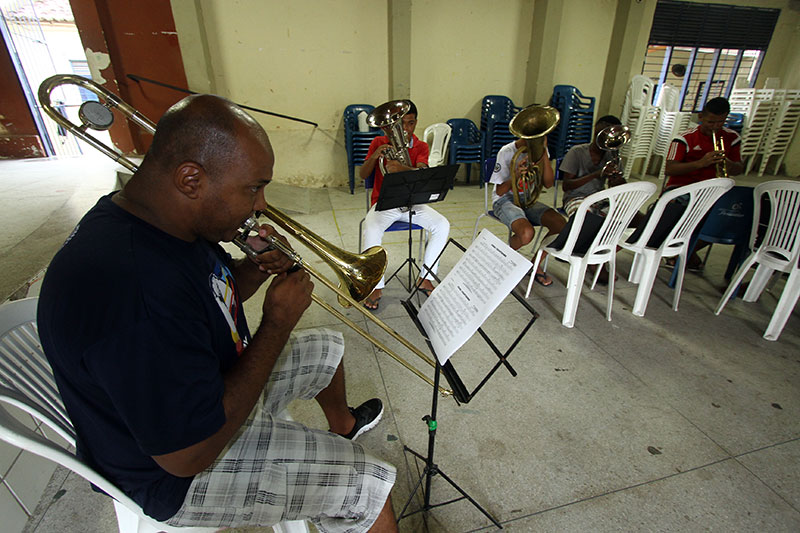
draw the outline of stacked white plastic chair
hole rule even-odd
[[[777,174],[800,121],[800,91],[785,91],[783,101],[779,101],[776,107],[774,118],[771,122],[761,149],[761,160],[759,170],[759,176],[763,176],[772,157],[776,157],[772,175]]]
[[[800,213],[800,183],[786,180],[776,180],[762,183],[754,188],[754,214],[750,240],[751,253],[736,272],[718,305],[715,314],[719,315],[750,269],[757,265],[755,272],[742,299],[745,303],[757,301],[774,272],[789,272],[789,277],[763,336],[766,340],[777,341],[800,295]],[[766,194],[769,198],[769,220],[763,237],[757,245],[759,234],[761,197]]]
[[[625,125],[632,131],[631,140],[620,148],[620,155],[624,159],[623,176],[630,177],[635,160],[643,158],[642,175],[646,172],[654,146],[660,108],[653,106],[652,101],[654,89],[653,81],[646,76],[636,75],[632,79],[625,97],[621,121]]]
[[[655,141],[652,153],[661,157],[660,169],[658,175],[659,179],[665,179],[665,166],[667,157],[672,140],[685,131],[689,129],[691,113],[679,111],[680,90],[666,83],[659,92],[657,99],[657,105],[661,110],[659,115]]]
[[[755,163],[757,156],[763,153],[766,138],[774,118],[774,114],[778,104],[773,98],[776,90],[770,89],[732,89],[729,99],[731,107],[731,112],[743,113],[745,117],[741,135],[741,146],[740,150],[741,158],[745,165],[745,174],[749,173]]]

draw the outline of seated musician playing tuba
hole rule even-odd
[[[546,227],[549,235],[559,233],[565,225],[565,219],[554,209],[539,200],[524,209],[515,203],[512,188],[512,180],[514,176],[528,171],[529,163],[526,152],[516,160],[517,171],[512,171],[511,164],[517,150],[526,146],[526,139],[520,138],[500,148],[498,153],[496,163],[489,182],[495,184],[492,196],[492,208],[495,215],[512,230],[512,235],[509,245],[516,250],[531,242],[535,233],[534,225]],[[545,148],[539,162],[534,162],[542,171],[542,187],[548,188],[554,185],[554,175],[546,146],[546,137],[544,137]],[[541,263],[533,278],[544,287],[553,284],[552,278],[542,269]]]
[[[365,160],[359,171],[361,179],[367,179],[374,171],[374,185],[371,198],[371,205],[364,222],[364,249],[380,245],[384,233],[394,221],[408,219],[408,212],[400,207],[377,212],[376,207],[383,179],[383,172],[379,163],[385,152],[392,149],[388,131],[386,135],[376,137],[371,143]],[[429,205],[412,205],[414,223],[430,231],[430,238],[425,250],[422,269],[417,284],[422,292],[429,293],[435,288],[431,281],[438,268],[437,258],[447,243],[449,236],[449,221]],[[429,146],[414,134],[417,123],[417,107],[408,99],[409,109],[402,117],[402,128],[409,140],[408,153],[411,165],[407,166],[394,159],[385,158],[384,163],[387,173],[398,172],[428,167]],[[369,310],[377,310],[385,282],[383,276],[371,294],[362,304]],[[429,272],[425,266],[431,267]]]

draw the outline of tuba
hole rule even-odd
[[[554,107],[533,105],[525,108],[518,112],[509,123],[509,131],[515,136],[525,140],[525,146],[518,148],[513,156],[511,161],[510,172],[514,203],[523,209],[532,206],[537,200],[543,186],[543,169],[539,162],[545,150],[545,136],[555,128],[560,119],[560,114]],[[527,159],[523,162],[520,158],[526,155]]]
[[[255,257],[269,249],[277,249],[291,258],[297,268],[302,268],[328,288],[337,294],[340,301],[358,311],[432,367],[437,367],[434,360],[358,303],[368,296],[383,275],[387,261],[385,249],[378,246],[368,249],[362,254],[352,254],[339,249],[271,206],[262,213],[255,213],[243,224],[233,242],[238,247],[248,256]],[[57,123],[133,172],[138,170],[138,166],[122,154],[108,147],[85,131],[90,128],[98,130],[108,129],[113,122],[112,109],[116,108],[129,119],[151,134],[155,132],[156,125],[119,98],[91,80],[73,75],[55,75],[43,81],[39,88],[39,100],[44,111]],[[258,217],[262,214],[299,240],[317,254],[336,271],[340,284],[336,285],[321,274],[291,248],[273,236],[268,239],[265,247],[257,250],[248,242],[248,236],[259,228]],[[73,84],[95,93],[102,102],[84,102],[80,111],[81,125],[75,125],[51,105],[50,92],[62,84]],[[312,294],[312,299],[316,303],[431,386],[436,386],[435,382],[383,343],[316,294]],[[445,396],[453,396],[458,401],[469,402],[469,394],[458,376],[443,366],[444,373],[453,390],[439,386],[438,391]]]
[[[728,176],[727,166],[726,153],[723,137],[717,130],[712,131],[712,136],[714,151],[723,154],[723,160],[716,163],[716,178],[727,178]]]
[[[619,170],[621,166],[621,160],[619,152],[621,146],[622,146],[631,140],[631,130],[626,126],[619,124],[606,127],[596,135],[596,144],[601,149],[613,152],[613,158],[604,165],[600,175],[603,181]]]
[[[379,159],[379,166],[382,174],[386,175],[385,164],[385,159],[393,159],[408,167],[412,166],[411,160],[408,149],[408,139],[402,123],[402,118],[410,109],[410,103],[405,100],[394,100],[385,103],[374,109],[367,117],[367,122],[371,127],[383,129],[389,140],[390,146]]]

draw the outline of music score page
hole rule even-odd
[[[430,340],[440,364],[444,365],[447,361],[478,329],[486,319],[515,287],[532,267],[532,262],[515,251],[488,230],[484,228],[452,270],[442,281],[420,308],[418,317]]]

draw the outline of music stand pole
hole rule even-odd
[[[502,525],[470,496],[441,470],[434,461],[435,441],[437,426],[436,416],[438,405],[438,395],[441,371],[441,367],[437,358],[435,368],[434,385],[432,394],[431,413],[423,417],[428,429],[428,445],[427,456],[423,456],[410,448],[404,445],[404,451],[408,452],[426,463],[423,472],[411,493],[397,520],[398,524],[404,518],[420,512],[426,512],[431,509],[466,499],[495,525],[498,529],[503,529]],[[437,504],[430,504],[432,478],[438,474],[460,493],[461,497]],[[425,483],[423,491],[424,503],[420,509],[406,514],[406,511],[424,479]]]

